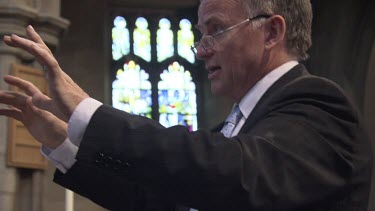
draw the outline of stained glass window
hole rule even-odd
[[[123,69],[118,69],[116,76],[116,80],[112,84],[112,99],[113,107],[123,110],[127,112],[144,116],[151,118],[151,108],[152,104],[151,93],[151,84],[149,80],[149,74],[133,61],[124,64]]]
[[[112,103],[113,107],[123,110],[130,113],[140,115],[159,120],[161,124],[167,127],[179,124],[187,126],[190,131],[196,130],[198,126],[197,119],[196,87],[191,72],[199,68],[195,61],[194,55],[190,48],[194,41],[194,36],[190,20],[186,19],[180,19],[173,13],[169,14],[167,18],[159,19],[160,15],[148,13],[144,16],[139,16],[139,12],[127,11],[128,16],[118,15],[114,16],[113,20],[112,37]],[[165,61],[172,58],[174,62],[167,67]],[[191,71],[185,70],[187,66]]]
[[[114,20],[114,26],[112,29],[112,56],[114,60],[118,60],[129,53],[130,46],[129,37],[129,31],[127,28],[127,24],[126,20],[122,17],[121,16],[117,16]]]
[[[140,57],[149,62],[151,61],[151,46],[150,42],[151,38],[150,31],[148,28],[148,24],[147,20],[143,17],[138,17],[135,24],[136,26],[135,30],[134,28],[134,33],[133,37],[134,41],[134,54]]]
[[[180,22],[179,27],[180,25],[180,29],[178,32],[178,54],[182,57],[184,58],[191,63],[195,63],[195,56],[193,52],[191,51],[191,47],[194,43],[194,35],[192,31],[192,25],[190,21],[186,19],[182,19]]]
[[[158,62],[161,62],[170,57],[173,56],[174,52],[173,39],[173,32],[171,29],[171,24],[169,20],[165,18],[162,18],[159,22],[159,28],[157,31],[157,57]]]
[[[160,75],[161,79],[158,84],[159,104],[159,114],[160,112],[159,122],[166,127],[168,127],[179,124],[187,126],[191,131],[197,129],[197,117],[196,92],[196,88],[191,76],[190,72],[177,62],[174,62]]]

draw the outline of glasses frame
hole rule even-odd
[[[198,49],[201,46],[207,53],[207,50],[211,49],[215,44],[215,37],[229,31],[242,25],[248,22],[263,18],[267,19],[271,17],[272,17],[272,15],[262,14],[258,15],[257,15],[251,18],[248,18],[234,25],[220,31],[212,35],[206,35],[202,37],[199,41],[194,43],[191,47],[191,49],[195,55],[197,59],[201,59],[197,57]]]

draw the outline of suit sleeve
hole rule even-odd
[[[251,120],[251,126],[245,125],[237,137],[226,138],[220,133],[215,133],[205,130],[190,132],[183,126],[165,128],[156,122],[139,116],[134,116],[107,106],[101,106],[94,114],[85,133],[77,155],[77,162],[92,167],[99,168],[103,175],[109,173],[120,180],[127,181],[146,187],[167,198],[185,205],[201,209],[216,210],[267,210],[279,207],[290,209],[298,207],[302,204],[313,204],[332,197],[344,197],[352,183],[351,179],[354,174],[367,168],[369,164],[368,144],[363,137],[357,117],[350,104],[336,87],[325,81],[310,79],[292,83],[276,93],[270,102],[256,111],[258,116]],[[360,178],[357,184],[365,181],[369,178]]]
[[[73,191],[78,194],[87,198],[99,205],[107,209],[114,211],[126,210],[127,211],[174,211],[175,204],[168,201],[164,198],[159,196],[146,188],[129,181],[125,178],[120,178],[107,171],[103,171],[99,168],[91,166],[88,166],[81,162],[78,162],[70,168],[68,172],[64,174],[58,170],[55,172],[54,181],[55,182]]]

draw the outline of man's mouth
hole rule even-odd
[[[212,66],[207,68],[208,72],[208,78],[209,80],[213,79],[218,73],[218,70],[222,69],[219,67],[221,66]]]

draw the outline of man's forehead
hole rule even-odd
[[[247,11],[243,9],[243,5],[240,0],[202,0],[199,6],[198,11],[198,17],[212,13],[218,13],[216,12],[228,14],[234,13],[232,14],[237,14],[242,11]]]
[[[199,23],[194,26],[199,30],[203,30],[205,27],[206,26],[212,23],[217,23],[224,22],[224,21],[229,19],[229,18],[226,14],[222,13],[217,13],[211,12],[213,13],[208,13],[203,17],[199,17],[198,22]]]
[[[223,5],[227,4],[238,5],[243,5],[243,0],[200,0],[199,7],[199,9],[202,5],[209,4],[225,4]]]
[[[201,0],[201,3],[198,12],[198,23],[196,26],[198,29],[203,26],[206,25],[211,22],[220,22],[233,19],[236,16],[243,15],[247,15],[245,14],[241,14],[245,11],[243,10],[242,10],[238,1],[234,0]]]

